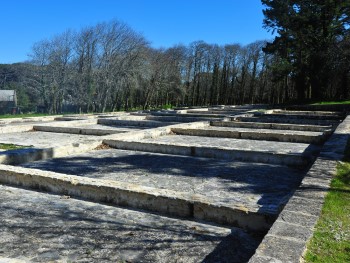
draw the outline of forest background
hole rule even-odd
[[[262,0],[264,17],[263,26],[276,35],[273,41],[260,40],[244,46],[236,43],[220,45],[197,41],[187,45],[175,45],[169,48],[152,48],[148,40],[125,23],[115,20],[83,28],[77,31],[67,30],[49,39],[39,41],[33,45],[28,61],[14,64],[0,64],[0,89],[13,89],[17,91],[18,103],[23,112],[34,112],[38,111],[52,114],[66,112],[100,112],[120,110],[147,109],[177,106],[203,106],[223,104],[232,105],[264,103],[268,104],[299,103],[327,100],[345,100],[349,98],[350,88],[350,0]]]

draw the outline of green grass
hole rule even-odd
[[[350,100],[345,100],[347,101],[331,101],[319,102],[311,104],[312,105],[343,105],[350,104]]]
[[[339,163],[337,167],[337,174],[333,179],[331,183],[331,188],[326,197],[322,212],[315,229],[314,235],[309,244],[305,259],[306,262],[338,263],[350,262],[350,162],[349,153],[350,147],[348,147],[345,162]]]
[[[12,115],[10,114],[0,115],[0,119],[7,118],[16,118],[33,117],[37,117],[50,116],[53,114],[47,114],[35,113],[32,113],[28,114],[20,114]]]
[[[8,144],[0,143],[0,149],[3,150],[15,150],[20,149],[33,147],[31,146],[24,146],[12,144]]]

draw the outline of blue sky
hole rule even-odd
[[[0,63],[13,63],[27,60],[33,44],[38,41],[49,38],[68,29],[78,30],[83,27],[98,24],[96,23],[117,19],[127,24],[136,31],[143,34],[154,48],[168,47],[181,43],[186,45],[194,41],[202,40],[208,43],[227,44],[234,43],[247,44],[257,40],[272,39],[271,34],[262,28],[263,13],[260,0],[7,0],[1,0],[0,47]]]

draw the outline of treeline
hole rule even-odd
[[[343,14],[349,11],[343,2],[329,1],[336,4],[334,10],[327,6],[318,6],[323,1],[262,1],[266,5],[264,27],[276,30],[278,34],[273,42],[258,41],[245,46],[238,44],[229,44],[221,46],[200,41],[194,42],[187,46],[179,45],[164,49],[154,49],[144,37],[125,24],[118,21],[113,21],[85,28],[77,32],[67,31],[50,39],[33,44],[29,62],[0,66],[0,89],[18,89],[20,106],[29,110],[36,108],[49,113],[59,113],[63,111],[88,112],[98,112],[133,109],[138,108],[146,109],[172,105],[176,106],[185,105],[197,106],[202,105],[258,103],[276,104],[305,99],[345,99],[349,98],[350,42],[348,16]],[[316,6],[312,13],[307,8],[311,2]],[[339,9],[337,3],[346,9]]]
[[[14,65],[10,68],[19,74],[15,79],[17,85],[21,86],[20,90],[28,90],[29,101],[33,101],[45,111],[51,113],[59,113],[69,105],[73,105],[75,110],[83,112],[99,112],[140,108],[146,109],[160,107],[166,105],[208,105],[219,104],[268,103],[279,103],[285,100],[283,92],[272,88],[271,77],[268,66],[272,60],[272,56],[266,55],[262,50],[266,42],[260,41],[244,46],[237,44],[221,46],[200,41],[194,42],[188,46],[180,45],[165,49],[152,49],[146,39],[125,24],[118,21],[113,21],[82,29],[80,32],[67,31],[48,40],[44,40],[34,44],[30,57],[30,62]],[[7,77],[7,83],[2,82],[2,88],[13,86]]]

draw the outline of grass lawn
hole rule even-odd
[[[29,114],[16,114],[14,115],[10,114],[0,115],[0,119],[5,118],[16,118],[33,117],[37,117],[50,116],[50,114],[44,114],[36,113],[33,113]]]
[[[0,150],[13,150],[26,148],[30,148],[32,146],[24,146],[12,144],[8,144],[0,143]]]
[[[333,101],[319,102],[311,104],[312,105],[327,105],[342,104],[340,105],[350,104],[350,100],[346,100],[348,101]]]
[[[349,154],[343,163],[339,163],[337,169],[337,174],[332,181],[330,190],[326,197],[321,215],[315,229],[314,235],[309,244],[305,259],[306,262],[312,262],[337,263],[350,262],[350,165]]]

